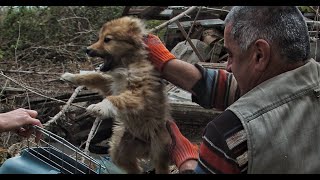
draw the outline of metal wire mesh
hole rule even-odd
[[[25,150],[32,156],[38,160],[50,166],[54,169],[64,174],[99,174],[107,168],[102,165],[96,160],[84,152],[80,149],[61,137],[45,129],[38,126],[33,126],[34,129],[41,132],[43,136],[41,140],[37,143],[30,141],[28,141],[28,145]]]

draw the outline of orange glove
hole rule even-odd
[[[166,125],[169,132],[172,138],[172,142],[169,148],[169,153],[171,158],[177,167],[180,169],[180,167],[185,161],[190,160],[192,159],[197,160],[199,156],[198,151],[199,153],[199,149],[198,146],[191,143],[187,138],[182,135],[179,129],[174,121],[170,120],[169,120]]]
[[[148,46],[149,54],[150,52],[149,57],[150,61],[152,62],[158,71],[162,72],[164,66],[166,62],[176,58],[164,45],[161,41],[157,36],[152,34],[149,34],[144,37],[144,41],[147,46]]]

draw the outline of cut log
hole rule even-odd
[[[185,125],[189,125],[204,126],[213,119],[221,113],[221,111],[214,109],[206,109],[194,103],[184,102],[175,102],[173,101],[169,103],[172,109],[171,112],[174,119],[180,124]]]
[[[201,65],[206,68],[215,69],[226,69],[227,63],[210,63],[204,62],[200,62],[197,64]]]

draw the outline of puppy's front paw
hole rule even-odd
[[[102,118],[110,118],[115,117],[117,112],[117,108],[107,99],[104,99],[102,102],[88,106],[86,110],[90,113],[91,113],[96,116],[98,116]]]
[[[65,74],[61,75],[60,80],[67,81],[68,82],[75,83],[75,75],[67,72],[68,73],[63,73]]]

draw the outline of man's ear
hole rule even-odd
[[[254,46],[254,52],[255,68],[259,71],[264,71],[267,67],[270,61],[270,56],[271,58],[270,52],[271,54],[271,48],[268,42],[262,39],[259,39],[255,41]]]

